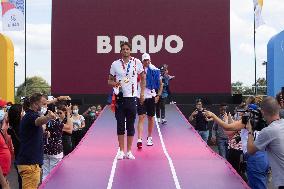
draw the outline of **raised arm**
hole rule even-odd
[[[66,107],[66,117],[67,121],[65,125],[64,123],[63,131],[68,132],[66,133],[72,134],[73,128],[73,124],[71,118],[71,111],[72,113],[71,105],[70,105]]]
[[[58,97],[57,97],[51,100],[47,101],[47,104],[54,104],[58,102],[59,101],[67,100],[71,100],[70,96],[60,96]]]
[[[38,117],[35,121],[35,125],[37,126],[41,126],[48,123],[48,121],[53,120],[51,119],[56,119],[56,117],[54,113],[52,111],[48,110],[48,114],[45,116]]]
[[[81,123],[81,127],[79,128],[84,128],[85,126],[85,120],[82,120]]]
[[[85,117],[87,117],[90,112],[91,112],[91,108],[89,107],[82,115]]]
[[[205,111],[205,116],[209,118],[212,118],[218,125],[222,127],[226,130],[233,131],[238,131],[246,127],[244,126],[246,125],[242,124],[242,120],[234,122],[229,124],[220,119],[220,118],[213,113],[209,111]]]
[[[196,115],[197,115],[198,111],[196,110],[193,112],[192,113],[189,118],[189,121],[193,121],[194,120]]]

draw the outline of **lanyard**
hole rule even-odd
[[[130,67],[131,60],[129,60],[129,62],[127,66],[126,75],[126,77],[129,75]],[[122,59],[121,58],[121,62],[123,70],[125,70],[125,66]]]
[[[126,77],[128,77],[130,69],[130,65],[132,58],[131,58],[128,63],[126,72],[125,75],[126,73]],[[136,62],[134,59],[135,63],[132,77],[134,77],[136,70]],[[120,59],[121,61],[122,67],[125,72],[125,66],[124,63],[122,59]],[[134,86],[133,82],[131,87],[132,93],[132,97],[134,94]]]

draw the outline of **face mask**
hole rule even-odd
[[[43,107],[40,108],[42,109],[38,112],[40,116],[45,115],[46,111],[47,113],[47,108]]]
[[[73,114],[77,115],[78,114],[78,110],[73,110]]]
[[[90,114],[91,117],[94,117],[95,115],[94,111],[93,113],[92,111]]]
[[[1,122],[4,118],[5,114],[4,110],[0,110],[0,120]]]
[[[7,106],[6,108],[7,112],[11,107],[12,106]]]

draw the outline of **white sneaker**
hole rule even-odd
[[[147,137],[147,146],[153,146],[153,141],[152,137]]]
[[[160,123],[161,122],[161,118],[157,118],[157,122]]]
[[[164,124],[168,121],[166,119],[162,119],[161,122],[163,124]]]
[[[129,151],[128,153],[127,151],[126,158],[129,159],[134,160],[135,158],[131,151]]]
[[[176,104],[176,102],[175,101],[171,101],[170,104]]]
[[[125,158],[125,153],[123,151],[119,151],[117,155],[117,160],[121,160]]]

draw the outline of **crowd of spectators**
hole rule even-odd
[[[0,189],[11,189],[7,177],[11,170],[12,163],[18,175],[18,182],[19,188],[27,189],[37,188],[40,184],[57,164],[66,156],[73,151],[89,129],[99,115],[102,110],[102,105],[91,105],[81,116],[79,109],[79,105],[70,103],[72,102],[69,96],[62,96],[55,98],[50,98],[40,93],[36,93],[31,96],[24,98],[21,103],[15,104],[8,102],[0,98],[0,184]]]

